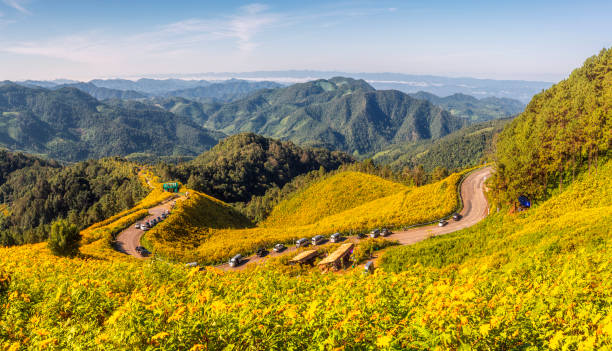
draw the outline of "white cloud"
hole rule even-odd
[[[25,1],[21,0],[2,0],[6,5],[13,8],[22,13],[30,15],[31,14],[29,10],[24,7],[23,3],[25,3]]]
[[[255,49],[258,44],[254,39],[258,33],[277,20],[278,15],[266,12],[267,7],[257,4],[241,7],[238,12],[232,16],[208,20],[198,19],[189,19],[164,25],[152,31],[117,37],[111,37],[99,31],[92,31],[73,35],[38,41],[10,43],[5,43],[0,50],[11,53],[42,56],[89,64],[118,64],[138,58],[159,59],[176,57],[180,55],[195,55],[205,53],[211,42],[226,40],[234,43],[236,49],[242,52],[249,52]]]

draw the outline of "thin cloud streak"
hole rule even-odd
[[[18,0],[3,0],[3,1],[7,6],[11,7],[20,12],[24,14],[31,15],[31,12],[25,8],[23,4],[21,3],[24,1]]]

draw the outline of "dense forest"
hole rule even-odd
[[[75,88],[63,88],[56,90],[26,87],[10,83],[0,84],[0,144],[8,148],[33,153],[45,154],[51,158],[72,162],[86,159],[145,152],[157,155],[196,155],[212,147],[223,134],[204,129],[188,118],[178,116],[159,108],[143,104],[112,104],[102,103],[85,93]]]
[[[458,93],[444,97],[440,97],[430,93],[421,91],[416,93],[410,94],[414,98],[426,100],[445,109],[455,116],[464,118],[474,122],[480,122],[495,119],[506,118],[515,116],[524,110],[525,106],[522,102],[513,99],[505,98],[489,97],[478,99],[472,96]]]
[[[334,152],[323,149],[305,148],[298,147],[291,142],[286,142],[270,139],[250,133],[244,133],[229,137],[223,140],[211,150],[200,155],[192,161],[174,166],[166,164],[158,164],[157,169],[159,174],[165,179],[178,179],[192,188],[228,202],[247,201],[254,195],[262,195],[270,188],[275,186],[281,187],[295,177],[322,168],[329,170],[337,169],[341,164],[353,162],[352,157],[340,152]]]
[[[555,188],[561,188],[575,177],[577,173],[586,169],[596,173],[600,155],[609,155],[612,137],[612,49],[604,49],[599,54],[587,59],[583,66],[573,71],[568,78],[534,97],[524,112],[509,124],[501,134],[497,143],[495,189],[498,195],[506,201],[513,201],[522,194],[535,198],[542,198]]]
[[[137,177],[135,165],[118,158],[85,161],[67,166],[61,166],[54,162],[50,162],[23,155],[6,152],[2,152],[1,172],[3,180],[0,184],[0,203],[3,209],[0,219],[0,245],[7,245],[38,242],[46,239],[52,221],[60,218],[64,218],[81,228],[106,218],[118,212],[131,207],[148,192]]]
[[[422,141],[414,143],[405,143],[393,145],[373,156],[373,160],[380,164],[385,164],[397,171],[406,167],[412,168],[422,165],[425,172],[431,172],[437,167],[443,167],[449,170],[456,170],[475,165],[484,161],[489,161],[493,158],[495,137],[502,131],[504,127],[512,119],[500,119],[476,124],[463,128],[435,141]]]
[[[198,107],[192,104],[185,105],[164,105],[183,116],[190,117],[212,130],[217,130],[230,135],[242,132],[252,132],[269,137],[292,141],[300,145],[308,146],[323,147],[333,150],[341,150],[357,156],[379,150],[391,143],[439,138],[466,125],[468,120],[453,116],[443,109],[423,100],[418,100],[398,91],[377,91],[364,81],[340,77],[296,84],[284,88],[262,90],[253,93],[246,98],[224,104],[214,104]]]

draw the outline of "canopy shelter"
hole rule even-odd
[[[173,183],[164,183],[163,185],[163,189],[164,191],[173,192],[178,192],[180,187],[180,184],[176,182],[171,182]]]
[[[310,264],[312,265],[314,260],[319,254],[320,253],[316,250],[308,250],[300,253],[288,262],[291,264],[299,263],[297,264]]]
[[[353,251],[354,245],[353,243],[345,243],[325,258],[319,262],[319,268],[326,269],[333,268],[337,270],[342,268],[348,265],[350,257]]]

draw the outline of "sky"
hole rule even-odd
[[[97,78],[137,77],[214,72],[241,72],[267,70],[328,70],[347,72],[389,72],[461,77],[555,81],[565,78],[587,58],[612,45],[612,1],[540,1],[536,0],[494,1],[272,1],[250,2],[227,0],[222,1],[96,0],[0,0],[0,80],[51,79],[63,78],[81,80]]]

